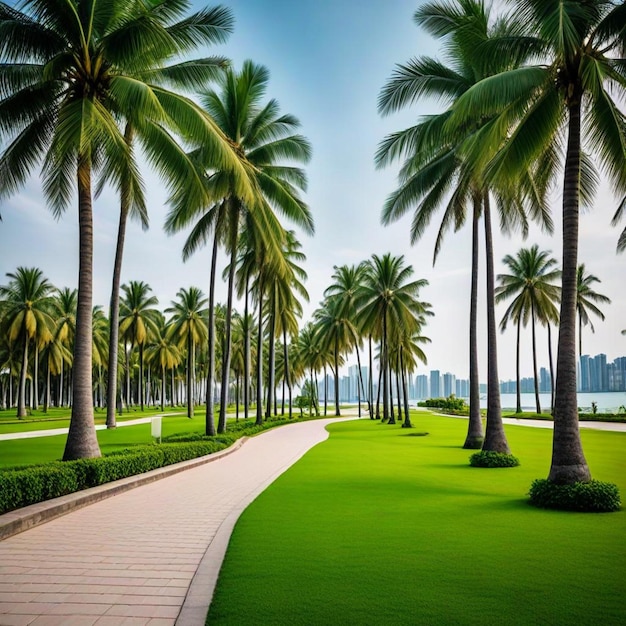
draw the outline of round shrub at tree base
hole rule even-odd
[[[551,509],[584,512],[612,512],[620,510],[621,506],[620,494],[616,484],[592,480],[586,483],[580,482],[569,484],[558,484],[546,479],[536,479],[532,484],[529,492],[530,503],[537,507]]]
[[[491,468],[498,468],[515,467],[520,465],[519,459],[511,454],[502,453],[493,451],[481,451],[470,456],[470,464],[472,467]]]

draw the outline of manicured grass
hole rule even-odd
[[[481,469],[468,466],[470,451],[460,448],[468,425],[464,420],[415,414],[413,431],[364,420],[332,424],[330,440],[317,446],[257,498],[238,521],[221,572],[209,617],[209,624],[257,625],[354,624],[516,624],[585,625],[626,623],[626,511],[608,514],[565,513],[530,507],[526,495],[533,479],[548,476],[552,431],[507,425],[506,432],[513,453],[521,459],[521,467],[501,469]],[[626,503],[626,434],[584,430],[582,434],[586,454],[595,479],[616,482]]]
[[[63,434],[47,437],[40,437],[28,439],[17,439],[0,441],[0,468],[5,467],[39,464],[61,459],[64,451],[67,435]],[[152,443],[151,423],[120,427],[115,429],[96,431],[102,454],[106,454],[116,450]],[[191,432],[197,432],[204,433],[205,426],[204,411],[199,408],[191,420],[185,416],[165,417],[162,422],[162,436],[166,437],[175,434]],[[249,422],[255,421],[250,417]]]

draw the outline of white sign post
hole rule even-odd
[[[162,421],[162,416],[157,416],[152,418],[151,423],[151,431],[152,437],[158,439],[159,443],[161,443]]]

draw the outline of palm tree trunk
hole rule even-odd
[[[484,440],[480,408],[479,368],[478,359],[477,322],[478,312],[478,280],[479,258],[479,229],[480,207],[480,198],[477,194],[474,198],[472,226],[472,251],[471,274],[470,311],[469,336],[469,415],[468,430],[463,447],[465,449],[481,449]]]
[[[369,346],[369,370],[368,393],[368,401],[369,405],[370,419],[374,420],[374,407],[373,384],[373,360],[372,337],[370,333],[368,338]]]
[[[224,352],[222,362],[222,369],[219,418],[218,423],[218,433],[224,433],[226,430],[226,416],[228,395],[231,354],[232,314],[233,302],[234,280],[236,265],[237,242],[239,223],[239,207],[235,205],[231,221],[231,232],[230,241],[231,251],[228,284],[227,306],[225,326]]]
[[[138,349],[139,347],[139,386],[140,404],[140,408],[143,413],[144,410],[145,383],[144,378],[144,367],[143,348],[143,344],[139,344]]]
[[[284,370],[284,375],[288,390],[288,411],[289,419],[292,419],[293,415],[292,410],[292,388],[291,375],[289,367],[289,352],[287,342],[287,334],[286,329],[283,330]],[[283,396],[284,399],[284,393]]]
[[[534,379],[535,398],[536,402],[536,408],[537,414],[541,414],[541,409],[539,393],[539,383],[537,363],[536,344],[536,337],[535,320],[534,305],[531,300],[531,307],[532,341],[533,357]]]
[[[244,343],[245,347],[244,362],[244,387],[243,391],[244,401],[244,417],[246,420],[249,416],[250,392],[251,383],[250,379],[251,361],[251,342],[249,310],[249,275],[246,275],[245,296],[244,318],[245,320],[245,334]]]
[[[521,315],[517,322],[516,356],[516,413],[518,414],[522,413],[521,396],[521,385],[520,362],[520,347],[521,325]]]
[[[406,381],[406,374],[404,365],[403,354],[403,349],[404,348],[400,347],[400,367],[402,375],[402,383],[404,406],[404,420],[402,424],[402,428],[412,428],[412,424],[410,418],[409,406],[408,393]]]
[[[339,376],[338,372],[339,362],[339,344],[338,337],[336,334],[334,342],[334,349],[335,381],[335,416],[340,416],[340,404],[339,381]]]
[[[275,340],[276,318],[276,284],[274,283],[271,287],[270,313],[268,322],[269,324],[268,332],[269,336],[268,349],[268,385],[266,411],[266,419],[272,415],[272,407],[274,396],[275,384]]]
[[[549,364],[550,370],[551,399],[551,413],[553,412],[554,406],[554,401],[555,383],[553,361],[552,349],[551,334],[551,327],[549,322],[547,323],[548,341]]]
[[[187,390],[187,417],[192,420],[194,411],[194,396],[193,392],[194,378],[194,343],[191,335],[189,333],[187,345],[187,370],[186,374],[187,382],[186,380]]]
[[[24,333],[24,346],[22,362],[20,370],[20,377],[18,389],[17,408],[17,416],[20,420],[27,416],[26,405],[26,384],[28,361],[28,347],[29,339],[25,330]]]
[[[119,296],[121,279],[122,263],[127,220],[129,209],[129,199],[126,179],[122,184],[119,221],[111,291],[109,318],[109,343],[107,397],[107,413],[106,424],[107,428],[116,428],[116,421],[117,366],[119,337]],[[126,125],[125,139],[129,145],[132,140],[132,126]]]
[[[358,344],[355,344],[356,349],[357,363],[359,374],[360,391],[359,396],[359,418],[361,415],[361,400],[367,397],[365,390],[363,379],[363,375],[362,370],[359,351]],[[369,398],[367,399],[368,407],[368,412],[371,417],[371,407],[370,403]],[[370,378],[371,376],[371,370],[370,372]]]
[[[263,305],[263,276],[261,272],[258,281],[258,295],[259,299],[258,316],[257,352],[257,385],[256,394],[257,398],[256,415],[256,419],[255,424],[260,426],[263,422],[263,372],[262,368],[263,360],[263,327],[262,323]]]
[[[488,350],[488,371],[487,418],[485,439],[482,450],[511,454],[503,427],[501,412],[497,355],[497,331],[495,313],[495,296],[493,246],[490,212],[490,206],[488,194],[483,197],[484,207],[485,241],[486,250],[487,284]]]
[[[214,235],[213,246],[211,260],[209,291],[208,330],[208,371],[206,385],[206,402],[205,425],[205,434],[209,436],[215,435],[214,408],[214,395],[213,397],[215,374],[215,311],[214,307],[215,297],[215,284],[218,244],[217,229]]]
[[[33,368],[33,376],[32,387],[33,391],[31,400],[33,401],[31,405],[33,410],[37,410],[39,405],[39,386],[38,377],[39,351],[37,343],[37,339],[35,337],[35,350]]]
[[[161,390],[160,407],[162,413],[164,410],[165,397],[166,383],[166,369],[164,365],[162,365],[162,371]]]
[[[576,309],[579,215],[581,107],[580,99],[569,106],[568,142],[565,165],[563,199],[563,238],[562,285],[554,410],[553,414],[554,422],[552,460],[548,480],[561,484],[591,481],[591,475],[583,451],[579,432],[577,402],[576,343]]]
[[[72,398],[72,409],[69,430],[64,453],[63,460],[70,460],[101,456],[95,429],[92,396],[92,315],[93,263],[93,226],[91,188],[91,168],[90,157],[81,154],[78,161],[77,177],[78,182],[79,224],[79,262],[78,295],[73,363]]]
[[[326,364],[324,364],[324,416],[327,416],[327,405],[328,387],[328,383],[327,368]]]
[[[383,421],[387,421],[389,417],[388,395],[389,395],[387,371],[388,364],[387,341],[387,322],[386,309],[383,315],[383,333],[381,347],[381,369],[383,376],[382,380],[383,386]]]

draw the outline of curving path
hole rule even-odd
[[[77,510],[0,542],[0,626],[174,626],[203,626],[232,528],[242,511],[256,496],[311,448],[328,437],[325,426],[336,418],[298,423],[271,430],[248,440],[238,450],[220,459],[137,488]]]

